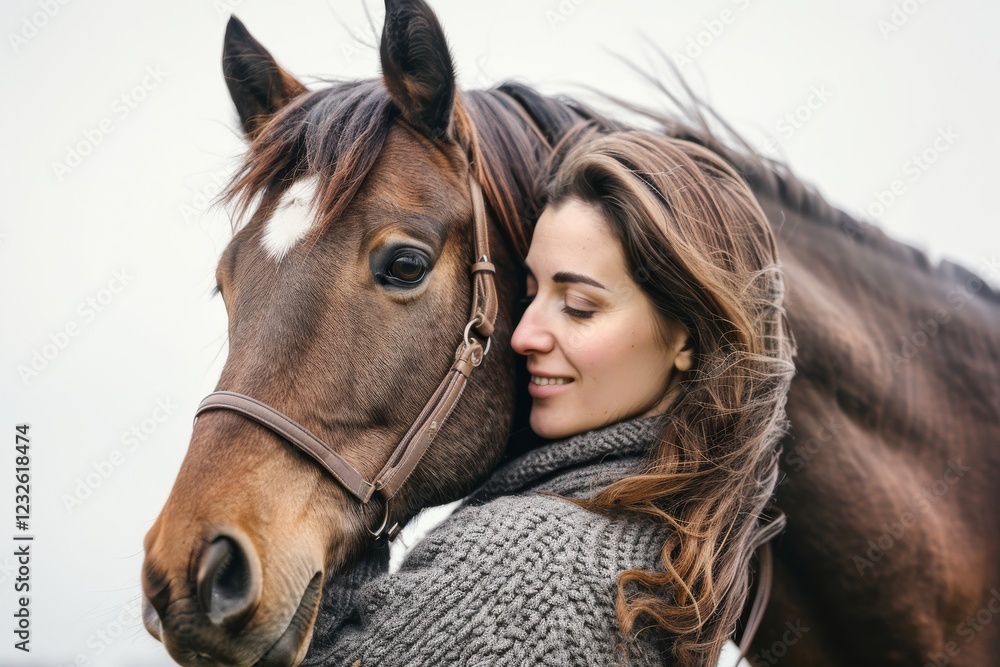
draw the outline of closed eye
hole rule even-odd
[[[586,319],[592,317],[596,311],[585,311],[576,309],[568,306],[564,306],[563,312],[575,318]]]

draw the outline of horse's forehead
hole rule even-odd
[[[455,145],[434,143],[403,124],[397,123],[390,129],[383,148],[367,180],[365,196],[361,200],[373,197],[382,202],[389,202],[404,210],[416,212],[441,211],[441,207],[452,208],[462,208],[464,201],[456,201],[456,192],[465,191],[463,186],[468,169],[459,147]]]
[[[319,179],[315,175],[296,182],[284,193],[264,227],[261,237],[261,246],[273,260],[279,261],[296,245],[304,238],[317,219],[317,200],[319,188]]]
[[[403,215],[414,214],[443,222],[461,216],[468,205],[464,197],[455,197],[457,191],[461,193],[465,167],[462,162],[461,151],[455,146],[433,144],[405,126],[396,125],[390,129],[383,148],[353,203],[345,213],[354,220],[367,220],[372,227],[386,226],[389,222],[383,215],[366,215],[370,210],[382,214],[391,209]],[[314,175],[299,180],[285,192],[266,221],[260,237],[260,246],[272,260],[280,262],[290,250],[303,240],[321,217],[317,201],[321,190],[319,177]],[[368,229],[368,234],[379,234],[379,229]]]

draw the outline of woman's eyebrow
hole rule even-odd
[[[561,271],[553,275],[553,282],[560,283],[581,283],[591,285],[605,290],[609,289],[596,280],[585,275],[573,272]],[[526,261],[522,261],[521,264],[527,275],[533,278],[535,277],[534,273],[528,265]]]
[[[560,271],[553,275],[553,281],[557,283],[584,283],[601,289],[608,290],[605,286],[596,280],[585,275],[572,272]]]

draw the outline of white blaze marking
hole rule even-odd
[[[318,180],[315,175],[306,179],[294,183],[282,197],[272,217],[267,223],[262,239],[262,246],[275,261],[280,261],[288,251],[304,238],[314,222],[316,213],[315,208]]]

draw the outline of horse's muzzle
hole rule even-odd
[[[323,581],[322,572],[315,572],[299,597],[294,612],[275,628],[273,614],[264,611],[262,569],[259,555],[247,535],[238,529],[226,528],[212,531],[192,558],[191,572],[196,575],[191,587],[185,591],[172,591],[165,577],[157,577],[155,567],[143,568],[143,622],[149,633],[162,642],[177,662],[183,665],[239,665],[259,667],[289,667],[298,663],[305,654],[313,621],[318,613]]]

